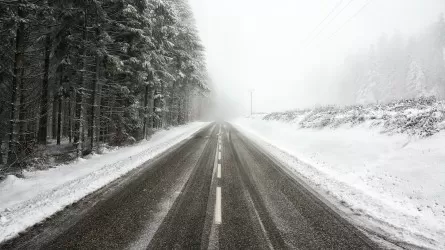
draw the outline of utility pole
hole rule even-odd
[[[254,89],[250,89],[249,92],[250,90],[250,103],[251,105],[250,104],[251,117],[253,114],[253,95]]]

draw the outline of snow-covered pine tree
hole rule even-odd
[[[41,26],[43,27],[43,31],[42,35],[44,40],[43,51],[44,56],[43,59],[43,75],[41,91],[40,104],[39,131],[38,129],[38,143],[46,146],[47,140],[48,123],[49,111],[49,102],[48,97],[49,93],[50,63],[50,58],[52,50],[52,28],[55,24],[55,20],[53,16],[51,4],[48,0],[44,0],[41,6],[39,6],[38,12],[39,22],[41,22]]]
[[[207,80],[204,56],[203,54],[204,50],[196,31],[195,22],[190,8],[186,1],[182,0],[178,1],[174,1],[174,7],[178,21],[178,33],[173,42],[174,46],[174,53],[175,63],[174,74],[180,76],[175,83],[174,89],[178,90],[179,94],[177,97],[177,117],[175,120],[180,124],[187,122],[190,115],[190,110],[187,108],[191,106],[191,98],[196,90],[200,93],[208,91]]]
[[[9,105],[11,100],[11,84],[13,76],[14,52],[14,38],[16,35],[16,20],[17,12],[8,5],[0,5],[0,80],[0,97],[0,166],[3,165],[3,158],[5,146],[3,144],[5,135],[6,135],[10,132],[8,115],[10,112],[11,105]]]
[[[26,24],[29,12],[32,12],[33,6],[30,6],[27,2],[22,0],[11,6],[9,6],[11,11],[9,12],[13,18],[15,18],[13,27],[11,27],[15,32],[13,40],[10,43],[15,45],[12,47],[14,52],[12,71],[12,77],[10,85],[10,102],[9,128],[8,152],[7,169],[13,168],[12,172],[16,172],[17,168],[18,152],[17,148],[18,144],[18,139],[16,135],[17,127],[17,106],[21,104],[18,103],[19,90],[19,86],[23,86],[22,83],[24,81],[23,77],[23,73],[25,61],[25,40]]]
[[[406,78],[406,93],[407,91],[406,97],[410,98],[425,97],[430,96],[427,92],[426,83],[425,73],[423,71],[421,67],[416,61],[412,60],[411,61],[408,70]]]
[[[203,52],[194,24],[193,16],[186,1],[135,0],[71,1],[38,0],[33,2],[22,0],[12,2],[0,0],[1,53],[0,58],[0,123],[7,124],[0,132],[1,141],[7,137],[10,165],[25,164],[38,151],[45,151],[49,131],[58,144],[63,144],[63,137],[74,144],[70,147],[63,147],[77,153],[78,157],[97,149],[98,143],[121,144],[144,138],[149,134],[149,128],[173,125],[187,121],[198,113],[194,98],[208,91]],[[32,147],[38,141],[42,146]]]

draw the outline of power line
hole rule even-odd
[[[338,7],[342,4],[344,0],[341,0],[329,13],[316,27],[312,30],[304,40],[304,42],[305,42],[312,37],[312,34],[325,22]]]
[[[353,19],[364,9],[365,9],[365,7],[371,3],[371,0],[368,0],[356,13],[345,22],[333,33],[326,39],[322,41],[328,40],[333,37],[343,28]]]
[[[315,36],[314,38],[309,41],[310,42],[306,44],[305,48],[306,48],[320,35],[326,28],[327,27],[344,11],[354,0],[350,0],[335,16],[331,19],[331,21],[320,30],[319,31]]]

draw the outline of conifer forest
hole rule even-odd
[[[61,154],[79,157],[101,150],[101,145],[125,145],[147,138],[155,129],[183,124],[201,117],[209,92],[202,46],[198,37],[191,10],[185,0],[104,0],[66,1],[44,0],[33,1],[23,0],[0,0],[0,143],[1,147],[0,162],[3,172],[16,172],[35,161],[44,161],[49,147]]]

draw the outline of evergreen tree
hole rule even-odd
[[[8,164],[3,170],[11,171],[10,166],[26,166],[35,152],[44,150],[49,139],[54,138],[57,144],[62,144],[65,137],[72,145],[72,150],[79,157],[96,150],[103,144],[119,145],[146,138],[152,129],[185,123],[198,116],[200,107],[196,103],[208,91],[203,52],[194,24],[192,14],[186,1],[134,0],[72,1],[37,0],[32,2],[23,0],[13,2],[0,0],[0,37],[2,54],[0,59],[0,121],[7,129],[0,130],[0,142],[7,138]]]

